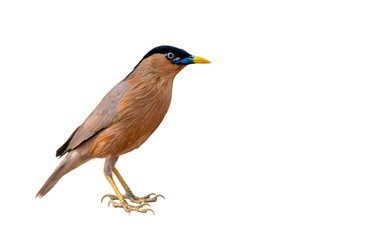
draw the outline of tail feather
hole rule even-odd
[[[62,176],[66,174],[66,173],[64,170],[64,164],[60,164],[48,179],[39,191],[36,196],[36,198],[41,198],[49,192],[56,184],[61,178]]]
[[[49,192],[63,176],[79,166],[85,163],[91,159],[92,159],[92,157],[88,152],[88,150],[90,142],[89,143],[82,145],[82,147],[73,151],[70,151],[55,170],[42,187],[37,194],[36,197],[41,198]]]

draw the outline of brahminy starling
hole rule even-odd
[[[122,208],[127,212],[135,211],[145,213],[153,209],[144,207],[149,203],[155,201],[163,195],[151,193],[143,197],[135,196],[120,174],[115,165],[120,156],[140,147],[158,127],[167,113],[171,101],[173,81],[176,75],[188,64],[201,63],[211,63],[204,58],[192,55],[182,49],[170,46],[159,46],[149,51],[127,76],[110,90],[87,118],[70,136],[67,140],[56,152],[56,157],[65,157],[35,196],[41,198],[47,194],[64,175],[81,165],[95,158],[105,158],[104,174],[116,194],[107,194],[103,196],[102,200],[106,197],[110,198],[109,205],[118,208]],[[121,194],[113,179],[113,172],[125,191],[125,195]],[[127,203],[127,198],[131,203]]]

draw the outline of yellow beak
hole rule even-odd
[[[193,63],[212,63],[210,61],[204,58],[197,56],[195,56],[193,60]]]

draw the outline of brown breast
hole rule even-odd
[[[182,68],[169,73],[155,76],[151,71],[144,74],[144,68],[137,72],[131,75],[127,81],[129,90],[121,99],[118,111],[120,115],[117,121],[111,126],[99,134],[92,145],[90,151],[95,158],[114,157],[119,156],[135,149],[142,145],[160,124],[168,110],[171,101],[173,80],[175,76]],[[145,80],[141,79],[148,78]]]

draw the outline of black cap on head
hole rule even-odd
[[[176,56],[180,58],[181,59],[192,56],[189,53],[182,49],[171,46],[165,45],[161,46],[159,46],[154,48],[147,53],[142,59],[141,61],[150,56],[158,53],[163,54],[171,52]]]
[[[143,60],[153,55],[154,54],[166,54],[170,52],[174,54],[177,58],[183,59],[191,56],[192,55],[182,49],[167,45],[163,45],[154,48],[147,53],[139,62],[133,69],[131,73],[127,75],[126,79],[135,69],[136,69]]]

